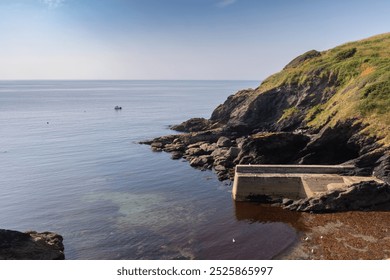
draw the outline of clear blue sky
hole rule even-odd
[[[237,79],[260,80],[279,70],[296,56],[310,49],[325,50],[345,42],[355,40],[390,31],[390,0],[325,0],[298,0],[294,1],[272,0],[0,0],[0,79],[207,79]]]

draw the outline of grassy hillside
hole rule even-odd
[[[390,146],[390,32],[355,42],[351,42],[323,52],[310,51],[298,57],[289,63],[282,71],[271,76],[264,81],[256,91],[258,95],[277,88],[294,88],[298,90],[308,88],[315,81],[323,81],[328,85],[319,91],[310,94],[325,96],[323,95],[331,95],[327,98],[322,98],[323,101],[319,102],[308,110],[304,110],[304,120],[308,127],[316,128],[326,125],[333,126],[339,121],[355,118],[357,122],[361,122],[367,126],[362,133],[379,137],[381,143]],[[291,118],[300,111],[299,106],[286,109],[281,119]]]

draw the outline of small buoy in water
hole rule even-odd
[[[232,241],[234,244],[236,242],[234,238],[233,237]]]

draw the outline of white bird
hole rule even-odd
[[[234,238],[233,237],[232,241],[234,244],[236,242]]]

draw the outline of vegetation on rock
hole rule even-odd
[[[228,97],[226,101],[215,109],[209,120],[198,118],[192,119],[171,128],[189,133],[161,137],[143,143],[151,145],[153,150],[172,152],[175,159],[183,157],[194,167],[204,169],[214,169],[221,180],[233,177],[235,164],[340,164],[347,162],[356,166],[355,174],[366,176],[373,174],[390,183],[390,32],[355,42],[351,42],[332,49],[320,52],[313,50],[305,53],[292,60],[283,70],[265,79],[258,88],[242,90]],[[228,137],[229,146],[217,144]]]
[[[286,67],[282,71],[267,78],[253,94],[258,95],[277,89],[281,91],[294,87],[296,96],[303,91],[309,91],[311,96],[288,104],[289,108],[296,108],[295,112],[301,112],[303,121],[301,125],[318,128],[327,125],[334,126],[337,122],[349,119],[355,119],[363,123],[366,128],[361,132],[380,138],[381,143],[390,146],[390,134],[388,130],[390,123],[390,32],[355,42],[351,42],[300,60],[299,65],[296,58],[289,65],[293,63],[294,67]],[[294,117],[294,114],[283,113],[283,118]],[[304,101],[311,101],[309,106]]]

